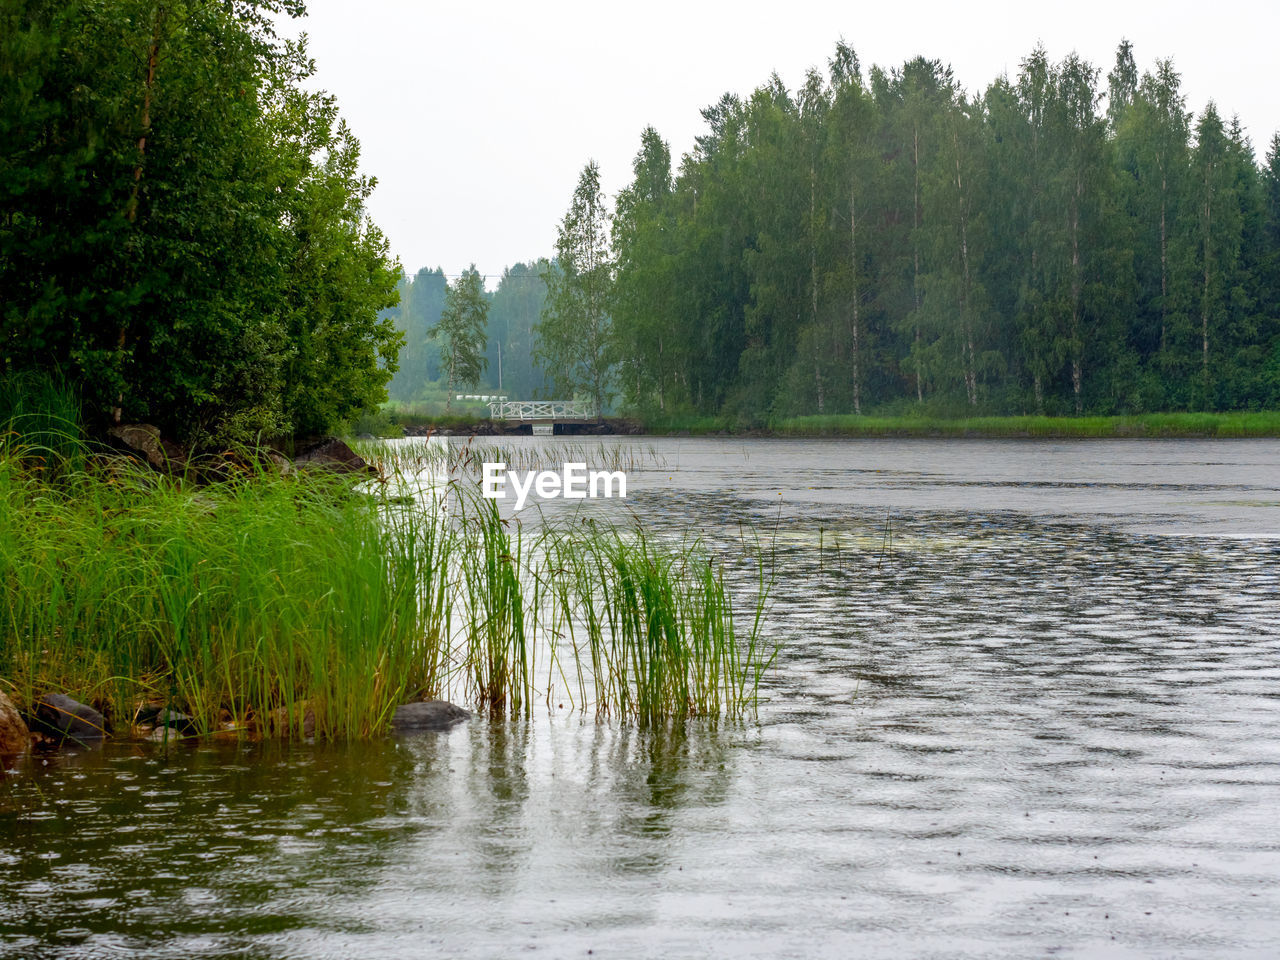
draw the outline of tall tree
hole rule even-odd
[[[618,253],[613,305],[617,350],[620,365],[619,382],[624,396],[630,404],[643,408],[653,405],[664,412],[676,378],[675,363],[682,339],[674,328],[672,258],[669,250],[674,228],[671,200],[674,188],[669,147],[651,126],[642,132],[640,149],[633,162],[633,182],[619,194],[612,228],[613,247]]]
[[[459,385],[476,386],[488,362],[484,354],[487,339],[486,330],[489,302],[485,293],[483,278],[473,264],[449,286],[439,321],[430,331],[431,338],[439,341],[447,384],[446,411],[450,409],[455,390]]]
[[[557,241],[557,270],[545,273],[548,293],[537,330],[539,341],[535,356],[554,388],[570,393],[585,392],[594,400],[598,417],[602,416],[610,397],[613,352],[609,311],[613,277],[609,240],[609,212],[600,186],[599,169],[593,160],[583,169],[566,215],[560,224]]]
[[[394,303],[398,267],[363,209],[374,182],[358,172],[358,144],[338,119],[334,98],[308,89],[314,66],[303,45],[277,38],[276,14],[301,15],[299,3],[162,4],[149,0],[114,0],[110,3],[31,1],[0,7],[0,356],[5,369],[54,368],[83,388],[90,422],[147,418],[171,434],[194,439],[248,439],[257,434],[320,429],[383,397],[401,339],[381,311]]]
[[[534,362],[535,331],[546,297],[546,274],[554,268],[547,260],[541,260],[531,264],[519,263],[505,269],[492,298],[489,316],[490,339],[488,351],[490,378],[500,391],[516,397],[534,397],[541,390],[543,379]]]
[[[841,258],[829,276],[828,285],[837,289],[847,326],[849,394],[853,411],[861,415],[864,392],[867,339],[864,303],[871,299],[873,289],[867,265],[872,245],[868,238],[880,171],[879,122],[872,97],[863,87],[856,52],[841,41],[829,63],[833,95],[827,163],[836,186],[832,193],[833,220],[837,222],[847,218],[848,258]]]

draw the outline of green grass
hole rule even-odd
[[[1063,417],[1021,416],[957,419],[837,415],[794,417],[775,422],[772,432],[788,436],[938,437],[1038,437],[1051,438],[1196,437],[1227,438],[1280,436],[1280,411],[1233,413],[1170,413],[1107,417]]]
[[[759,681],[774,656],[762,639],[763,577],[748,627],[739,629],[719,561],[693,544],[662,547],[634,526],[512,524],[465,478],[449,484],[448,509],[429,499],[399,497],[397,483],[354,485],[352,480],[314,475],[284,477],[265,471],[198,487],[116,459],[58,472],[55,480],[30,464],[43,462],[16,438],[0,448],[0,682],[21,705],[52,689],[98,706],[124,731],[142,703],[165,704],[190,716],[200,731],[259,736],[300,736],[311,715],[317,737],[351,739],[383,733],[397,704],[424,697],[459,696],[489,714],[527,714],[559,678],[572,677],[580,709],[643,724],[692,716],[741,717],[755,707]],[[424,465],[410,458],[388,465],[400,480]],[[547,691],[537,690],[539,663],[546,663]]]
[[[442,687],[447,652],[429,593],[420,590],[440,567],[438,532],[429,513],[383,517],[374,502],[330,481],[294,483],[265,475],[194,490],[138,471],[74,475],[55,487],[28,478],[11,466],[0,465],[0,669],[23,702],[50,688],[102,706],[118,722],[127,722],[140,700],[164,701],[190,715],[202,731],[252,726],[264,734],[290,733],[310,711],[321,736],[359,737],[384,729],[395,704]]]

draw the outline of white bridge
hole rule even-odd
[[[596,409],[594,403],[588,400],[530,400],[528,401],[495,401],[488,404],[491,419],[497,420],[551,424],[565,422],[578,422],[596,419]]]

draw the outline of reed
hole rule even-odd
[[[361,737],[384,728],[395,705],[418,692],[437,693],[443,680],[443,639],[429,591],[420,590],[438,568],[427,517],[413,514],[387,524],[376,503],[316,477],[300,484],[264,475],[189,491],[175,482],[119,467],[105,477],[81,474],[53,486],[26,477],[9,463],[0,467],[0,667],[26,701],[43,689],[62,690],[103,705],[118,725],[128,721],[140,700],[164,701],[186,712],[201,731],[253,727],[266,734],[299,732],[309,712],[320,735]]]
[[[767,589],[761,564],[754,619],[745,634],[737,629],[722,567],[695,541],[673,549],[659,547],[639,525],[627,530],[588,524],[572,535],[557,538],[550,553],[555,569],[568,573],[563,588],[554,595],[562,606],[560,621],[568,627],[577,674],[572,681],[585,701],[593,698],[598,712],[650,725],[664,719],[703,716],[740,717],[757,702],[759,681],[777,651],[766,648],[760,632]]]
[[[413,438],[391,443],[351,440],[351,448],[386,477],[405,477],[431,470],[478,479],[485,462],[504,462],[508,469],[527,471],[553,468],[569,462],[584,463],[590,470],[631,471],[665,468],[666,460],[653,443],[585,441],[553,441],[473,438]]]
[[[197,488],[120,460],[60,472],[55,482],[37,468],[28,449],[13,441],[0,448],[0,672],[23,703],[50,689],[99,705],[119,727],[127,726],[141,703],[164,704],[188,714],[199,731],[274,736],[368,737],[385,730],[397,703],[461,691],[475,706],[499,715],[531,712],[541,656],[549,688],[558,672],[580,690],[582,709],[645,724],[691,716],[742,716],[755,706],[760,675],[773,658],[761,640],[762,588],[753,624],[739,633],[721,565],[697,545],[660,546],[637,527],[512,523],[465,478],[447,483],[448,500],[393,495],[418,464],[403,460],[384,483],[353,487],[351,481],[319,475],[282,477],[264,471]]]

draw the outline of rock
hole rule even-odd
[[[199,731],[195,723],[191,718],[177,710],[166,708],[158,713],[152,722],[157,729],[167,728],[184,736],[196,735]]]
[[[295,703],[290,707],[280,706],[269,713],[271,731],[278,735],[282,733],[292,733],[296,728],[297,717],[301,716],[302,726],[302,735],[304,739],[312,739],[315,734],[316,720],[314,708],[306,700]]]
[[[472,716],[470,712],[446,701],[437,700],[405,704],[397,707],[392,719],[392,732],[399,735],[409,735],[423,732],[447,730]]]
[[[158,428],[149,424],[128,424],[111,426],[107,432],[108,436],[116,440],[120,446],[133,453],[141,456],[154,469],[165,472],[181,472],[187,466],[187,451],[179,445],[162,438]]]
[[[345,443],[337,438],[326,437],[306,444],[300,444],[298,448],[300,452],[294,458],[295,465],[300,469],[313,470],[317,469],[335,473],[377,475],[377,470],[368,464]]]
[[[294,464],[283,454],[271,448],[264,448],[261,452],[263,459],[270,470],[282,476],[289,476],[295,472]]]
[[[0,757],[12,757],[25,753],[30,744],[30,733],[20,714],[6,694],[0,691]]]
[[[186,733],[181,730],[172,727],[164,726],[158,726],[145,736],[148,741],[163,743],[171,743],[188,738],[194,735],[193,733]]]
[[[103,715],[90,706],[80,703],[63,694],[49,693],[40,697],[35,703],[35,719],[43,730],[58,740],[72,740],[83,743],[100,741],[107,734],[107,724]]]

